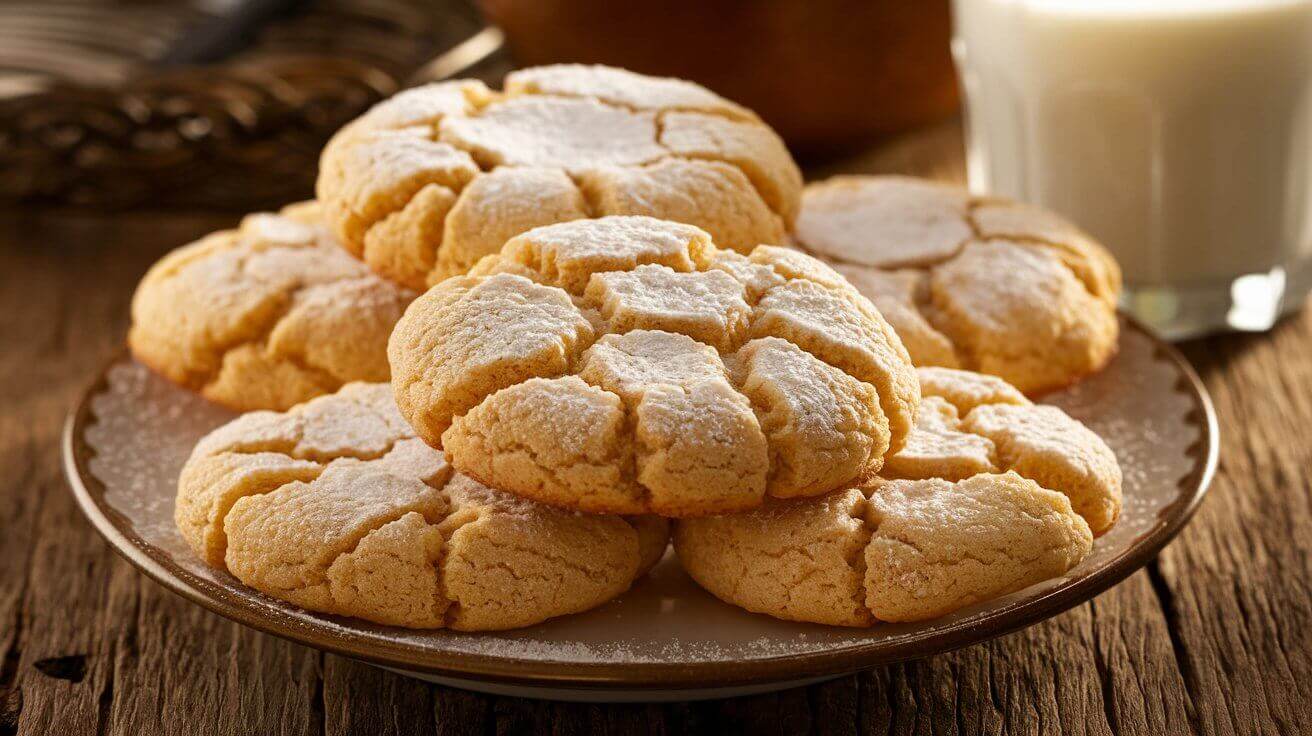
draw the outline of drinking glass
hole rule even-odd
[[[1181,338],[1224,329],[1266,330],[1283,314],[1300,307],[1312,284],[1312,236],[1309,209],[1310,136],[1312,127],[1312,0],[954,0],[953,52],[965,95],[969,184],[972,190],[1011,196],[1056,210],[1086,229],[1116,256],[1125,275],[1124,307],[1169,338]]]

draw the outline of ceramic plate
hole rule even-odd
[[[1202,498],[1217,462],[1217,428],[1210,402],[1198,378],[1173,348],[1124,321],[1119,354],[1104,371],[1068,389],[1043,398],[1089,424],[1112,445],[1125,472],[1123,514],[1114,529],[1096,541],[1091,555],[1067,575],[926,623],[881,625],[863,630],[784,622],[738,610],[705,593],[682,572],[672,554],[627,594],[593,611],[510,632],[487,634],[409,631],[308,612],[249,590],[227,574],[208,568],[190,552],[171,521],[176,478],[195,440],[235,416],[173,385],[126,357],[111,361],[70,416],[65,439],[65,469],[82,509],[103,536],[134,565],[169,589],[225,617],[275,635],[433,681],[486,692],[573,700],[648,701],[721,697],[774,690],[836,676],[880,664],[927,656],[990,639],[1052,616],[1093,597],[1141,567],[1180,530]]]

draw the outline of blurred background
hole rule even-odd
[[[694,80],[754,109],[780,132],[804,164],[822,165],[900,131],[953,115],[959,102],[949,49],[949,0],[813,0],[805,3],[746,0],[667,0],[661,3],[590,0],[0,0],[0,206],[46,204],[115,209],[139,206],[248,210],[271,207],[311,196],[318,152],[333,131],[378,100],[408,86],[453,76],[476,76],[494,84],[513,66],[563,62],[603,63]]]

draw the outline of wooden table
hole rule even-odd
[[[599,706],[549,703],[485,696],[429,685],[243,629],[169,594],[113,554],[78,512],[60,472],[59,437],[65,414],[94,371],[123,342],[132,287],[150,263],[167,249],[237,220],[234,215],[145,214],[95,215],[64,212],[0,214],[0,734],[377,734],[550,732],[681,733],[688,732],[994,734],[1312,733],[1312,317],[1305,311],[1264,336],[1220,336],[1184,346],[1217,401],[1222,437],[1220,470],[1209,498],[1188,528],[1152,565],[1086,605],[1017,634],[930,660],[877,669],[808,688],[749,698],[688,704]],[[843,167],[960,177],[960,129],[950,124],[887,145]]]

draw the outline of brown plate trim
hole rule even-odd
[[[655,663],[547,663],[510,657],[435,651],[372,637],[364,624],[340,617],[322,616],[331,626],[272,616],[220,585],[194,575],[137,535],[123,516],[105,502],[105,486],[88,471],[94,451],[84,440],[86,428],[95,422],[90,400],[106,388],[108,368],[126,358],[126,351],[113,357],[83,394],[66,422],[63,437],[64,470],[74,495],[86,517],[119,554],[165,588],[217,614],[260,631],[326,651],[380,665],[453,678],[522,686],[604,690],[611,689],[728,687],[836,676],[876,666],[931,656],[999,637],[1056,615],[1093,598],[1144,566],[1183,528],[1202,501],[1214,475],[1219,455],[1219,434],[1212,402],[1198,375],[1178,351],[1132,319],[1122,317],[1122,326],[1150,336],[1156,346],[1155,354],[1174,364],[1180,375],[1179,386],[1196,404],[1185,419],[1200,429],[1200,437],[1188,450],[1195,467],[1178,481],[1179,498],[1160,513],[1156,524],[1123,552],[1098,569],[1036,596],[945,628],[831,650],[735,662],[731,667],[720,660],[687,664]],[[343,626],[353,626],[360,632],[343,631]]]

